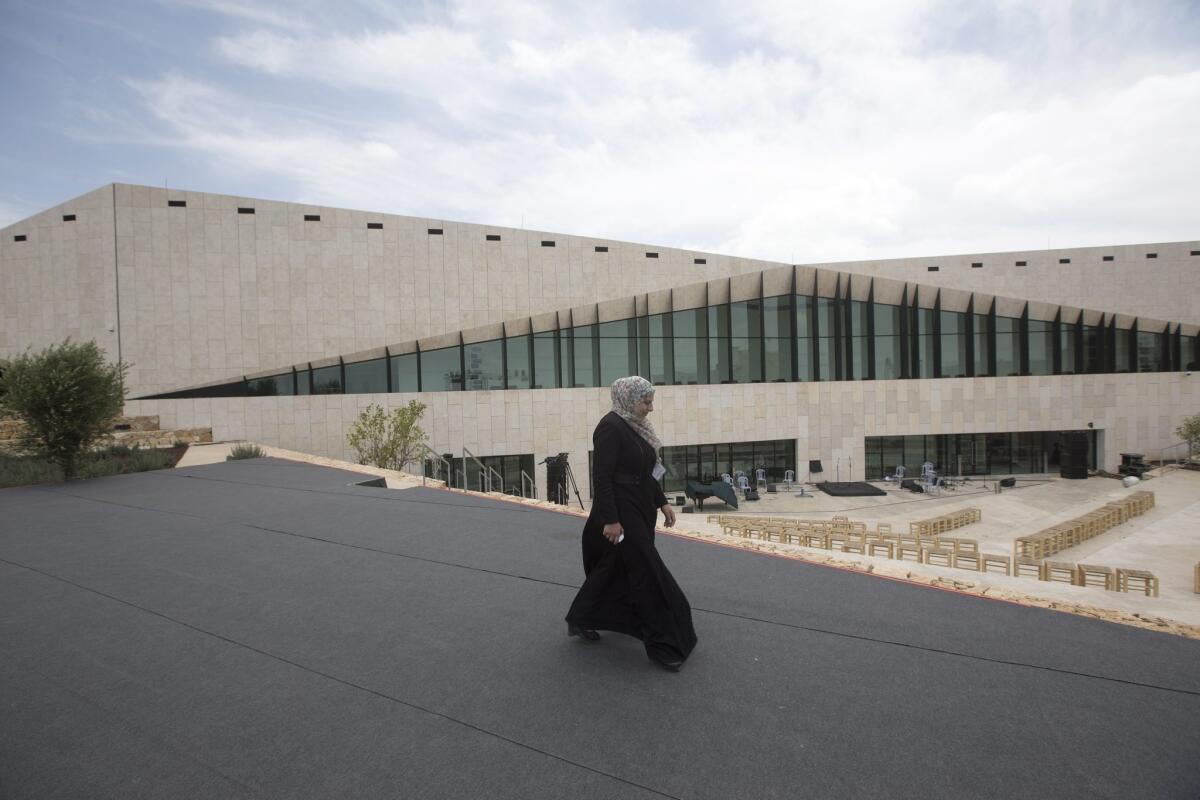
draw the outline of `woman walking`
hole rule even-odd
[[[646,416],[653,410],[654,387],[648,380],[636,376],[617,379],[612,386],[612,410],[601,419],[594,432],[593,484],[592,509],[581,536],[586,579],[567,614],[568,633],[592,642],[599,639],[598,629],[623,633],[642,640],[649,658],[668,670],[677,671],[697,643],[688,601],[662,560],[654,544],[657,510],[661,508],[667,528],[675,524],[675,516],[658,483],[665,471],[658,456],[661,443]]]

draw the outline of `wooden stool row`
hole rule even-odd
[[[1143,570],[1053,561],[1039,561],[1026,557],[1017,557],[1014,575],[1019,576],[1028,575],[1047,582],[1061,582],[1077,586],[1098,586],[1110,591],[1141,591],[1147,596],[1159,597],[1159,580],[1153,573]]]
[[[982,516],[981,508],[966,508],[944,515],[924,520],[912,521],[909,525],[909,535],[914,536],[934,536],[981,520]]]
[[[1108,503],[1077,518],[1057,524],[1041,531],[1014,539],[1014,558],[1027,558],[1040,561],[1059,552],[1073,547],[1110,529],[1134,516],[1144,513],[1154,506],[1154,494],[1148,491],[1137,491],[1118,501]]]

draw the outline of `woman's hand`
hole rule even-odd
[[[672,507],[668,504],[664,504],[660,509],[665,517],[664,527],[670,528],[674,526],[676,521],[676,516]]]
[[[618,540],[623,534],[621,523],[617,522],[616,523],[606,524],[601,533],[613,544],[617,544]]]

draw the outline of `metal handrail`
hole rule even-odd
[[[448,488],[450,484],[453,470],[450,462],[427,445],[421,444],[424,451],[423,461],[427,461],[432,460],[436,463],[444,464],[446,469],[446,482]],[[423,469],[422,480],[422,485],[425,486],[425,481],[426,477]],[[435,467],[435,481],[437,478],[437,470]]]
[[[504,483],[503,476],[491,466],[486,467],[492,475],[494,475],[499,482],[500,486],[499,492],[504,494]],[[491,492],[493,484],[489,478],[489,490]]]
[[[1189,460],[1192,456],[1192,451],[1191,442],[1187,440],[1183,440],[1172,445],[1160,449],[1160,453],[1159,464],[1165,464],[1167,460],[1164,455],[1169,451],[1184,446],[1188,447],[1188,456],[1174,459],[1175,463],[1181,463],[1186,460]]]
[[[537,492],[535,480],[527,474],[524,470],[520,470],[521,482],[521,496],[537,500]],[[530,488],[530,495],[525,495],[526,485],[527,480]]]
[[[486,471],[487,467],[464,445],[462,449],[464,454],[464,472],[466,467],[465,459],[469,457],[479,467],[480,475],[480,487],[483,491],[486,476],[486,484],[488,488],[484,491],[490,491],[491,481]],[[465,484],[464,479],[464,488],[467,488]]]

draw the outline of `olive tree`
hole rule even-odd
[[[74,343],[69,339],[36,353],[29,351],[3,364],[0,373],[0,408],[15,416],[23,422],[24,430],[17,444],[21,450],[43,456],[59,465],[66,480],[75,476],[80,455],[109,434],[124,405],[124,387],[127,365],[108,363],[96,342]]]
[[[1183,441],[1190,443],[1190,451],[1195,452],[1200,451],[1200,414],[1196,414],[1189,417],[1184,418],[1181,425],[1176,428],[1175,432]]]
[[[381,406],[371,404],[352,425],[347,436],[348,443],[358,453],[359,463],[372,465],[387,469],[401,470],[408,464],[417,460],[428,437],[418,423],[426,408],[423,403],[413,400],[406,405],[392,410],[389,415]]]

